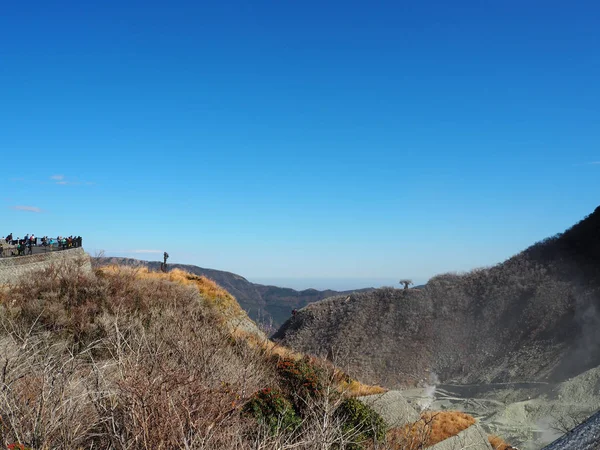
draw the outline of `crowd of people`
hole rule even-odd
[[[82,246],[82,236],[67,236],[69,237],[59,236],[53,238],[46,236],[39,238],[32,234],[26,234],[24,238],[17,237],[15,240],[12,233],[0,239],[0,257],[7,256],[21,256],[33,254],[34,248],[39,247],[45,250],[63,250]]]

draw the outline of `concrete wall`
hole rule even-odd
[[[0,258],[0,284],[9,284],[18,282],[21,277],[25,276],[31,272],[44,269],[54,264],[59,264],[71,261],[81,260],[84,270],[92,271],[90,256],[81,248],[76,248],[67,250],[50,252],[46,253],[27,256],[13,257],[6,257]]]

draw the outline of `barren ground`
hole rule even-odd
[[[512,445],[517,446],[522,450],[538,450],[550,443],[600,409],[600,367],[585,372],[578,376],[558,384],[538,383],[518,383],[467,385],[439,385],[434,388],[428,387],[406,390],[402,392],[406,399],[418,409],[428,408],[432,410],[460,410],[471,414],[477,418],[488,433],[500,435]]]

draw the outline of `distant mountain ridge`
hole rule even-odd
[[[336,295],[347,295],[353,292],[363,292],[372,290],[375,288],[367,288],[356,291],[344,291],[307,289],[299,291],[289,288],[265,285],[250,282],[242,276],[234,273],[184,264],[168,264],[169,269],[178,268],[197,275],[207,276],[236,297],[237,301],[254,321],[277,329],[290,317],[293,310],[302,308],[310,303],[318,301]],[[115,264],[131,266],[148,267],[152,270],[160,270],[161,263],[157,261],[145,261],[131,258],[117,257],[100,257],[94,259],[97,264]]]
[[[284,344],[305,352],[326,355],[336,354],[339,364],[349,367],[351,374],[364,381],[394,387],[428,378],[430,369],[444,382],[468,383],[558,381],[600,365],[600,207],[586,218],[566,231],[536,244],[498,265],[460,275],[446,274],[433,277],[423,289],[406,290],[386,288],[349,296],[336,296],[307,306],[284,324],[274,337]]]

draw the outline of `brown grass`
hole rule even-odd
[[[246,315],[237,302],[234,296],[221,287],[215,282],[207,277],[194,275],[179,269],[175,269],[166,273],[149,271],[145,269],[114,265],[99,267],[97,273],[116,275],[119,274],[129,274],[141,280],[163,280],[197,288],[202,297],[212,306],[216,307],[223,313],[227,315]]]
[[[392,429],[388,435],[388,439],[395,449],[400,450],[416,450],[434,445],[457,434],[473,425],[476,421],[473,417],[465,413],[457,411],[444,411],[440,412],[426,412],[422,414],[420,420],[412,424],[407,425],[401,428]]]
[[[144,269],[113,265],[100,267],[96,270],[106,275],[128,274],[142,280],[166,280],[186,286],[192,286],[198,289],[201,295],[208,301],[210,306],[214,306],[227,317],[234,316],[247,316],[232,295],[213,281],[203,276],[194,275],[179,269],[175,269],[166,273],[160,272],[152,272]],[[264,337],[239,328],[232,331],[232,336],[237,339],[244,339],[249,344],[263,350],[268,357],[276,355],[281,358],[291,358],[297,361],[306,355],[277,344]],[[339,368],[334,369],[340,373],[336,377],[339,381],[339,390],[343,392],[350,397],[378,394],[386,392],[383,387],[364,384],[348,377]]]
[[[104,274],[119,275],[128,274],[142,280],[165,280],[183,285],[196,287],[201,295],[209,301],[209,305],[215,307],[226,316],[235,316],[246,315],[239,305],[234,297],[212,280],[202,276],[194,275],[179,269],[175,269],[166,273],[160,272],[151,272],[143,269],[114,265],[101,267],[97,270]],[[276,344],[265,337],[237,328],[232,331],[232,336],[236,339],[245,340],[247,344],[263,350],[267,357],[277,356],[281,358],[290,358],[298,360],[306,356],[302,353],[297,352],[283,346]],[[383,387],[364,384],[356,380],[350,378],[339,369],[332,367],[337,372],[336,377],[339,381],[339,390],[350,397],[379,394],[387,391]]]
[[[269,449],[296,448],[300,450],[318,448],[318,442],[348,442],[352,437],[335,422],[335,409],[345,396],[381,392],[382,387],[362,385],[328,362],[310,357],[311,362],[325,370],[324,395],[306,410],[301,434],[267,435],[261,427],[239,413],[253,393],[265,388],[281,389],[283,382],[276,370],[276,361],[284,358],[301,359],[303,355],[269,341],[262,335],[242,328],[232,329],[233,318],[248,319],[233,297],[211,280],[178,271],[166,274],[113,266],[101,268],[94,273],[86,272],[81,264],[53,266],[23,279],[16,285],[0,291],[0,392],[0,447],[19,441],[32,448],[106,448],[138,450],[175,448],[230,449],[260,448]],[[334,423],[322,429],[322,423]]]
[[[488,438],[490,444],[494,450],[514,450],[514,447],[511,446],[503,440],[503,439],[496,435],[489,435]]]
[[[0,378],[0,447],[16,442],[22,442],[33,448],[111,448],[122,450],[181,448],[247,448],[248,422],[237,413],[246,400],[259,389],[276,385],[275,371],[261,352],[242,342],[232,341],[228,326],[223,326],[224,319],[241,311],[234,298],[210,280],[178,272],[165,275],[114,267],[90,273],[75,265],[53,266],[21,280],[18,284],[0,292],[0,352],[2,356]]]
[[[387,389],[377,385],[372,385],[364,384],[359,381],[352,379],[348,381],[341,381],[341,391],[345,393],[346,396],[351,397],[355,397],[371,395],[380,394],[387,392]]]

